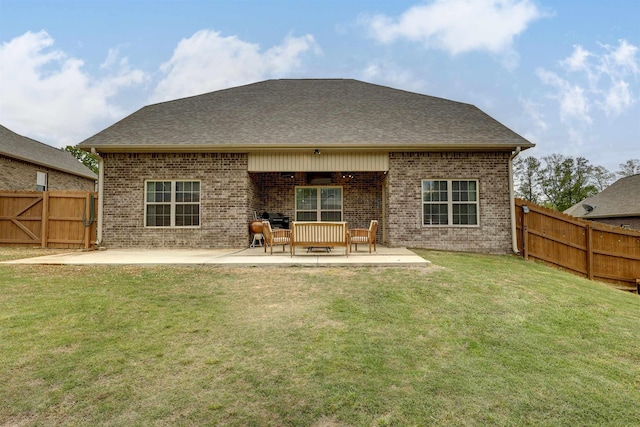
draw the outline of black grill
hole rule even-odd
[[[268,212],[264,212],[262,215],[262,219],[269,220],[270,224],[273,229],[289,229],[289,225],[290,221],[289,217],[284,216],[280,213]]]

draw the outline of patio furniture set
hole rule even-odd
[[[282,245],[284,253],[286,245],[289,245],[291,258],[295,255],[295,247],[305,247],[309,251],[318,248],[326,249],[328,253],[332,247],[345,247],[345,254],[348,258],[349,252],[353,252],[353,244],[357,248],[357,244],[368,244],[370,253],[377,250],[376,236],[378,221],[372,219],[368,228],[359,228],[349,229],[346,222],[292,222],[291,229],[272,229],[269,221],[262,221],[262,233],[264,240],[264,249],[266,254],[267,247],[271,248],[269,253],[273,254],[273,246]]]

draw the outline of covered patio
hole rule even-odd
[[[264,213],[275,213],[280,214],[291,222],[296,221],[342,221],[347,223],[350,228],[367,228],[371,220],[378,220],[377,241],[384,243],[386,239],[387,208],[386,191],[388,168],[388,153],[341,153],[329,150],[317,150],[299,152],[272,152],[250,153],[248,158],[249,192],[248,202],[251,219]]]

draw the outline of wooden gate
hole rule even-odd
[[[96,236],[96,228],[97,196],[95,192],[72,191],[51,191],[45,192],[5,191],[0,193],[0,245],[18,247],[69,248],[91,248],[95,244]]]

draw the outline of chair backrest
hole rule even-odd
[[[370,238],[373,241],[377,240],[376,239],[376,237],[378,222],[377,220],[371,220],[370,227],[369,226]]]
[[[263,235],[266,240],[269,241],[272,239],[272,230],[269,221],[264,221],[262,222],[263,226]]]

